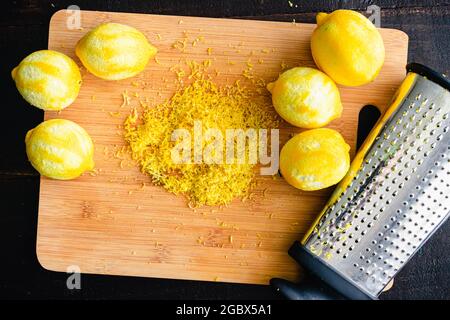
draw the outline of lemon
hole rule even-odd
[[[44,110],[62,110],[73,102],[78,95],[81,84],[81,77],[79,69],[75,62],[67,56],[61,53],[50,50],[40,50],[29,55],[21,61],[19,65],[12,70],[11,74],[18,90],[25,100],[32,105]]]
[[[94,168],[93,154],[94,150],[93,143],[87,132],[79,125],[69,120],[61,119],[54,119],[43,122],[33,129],[27,132],[25,140],[27,156],[32,165],[41,175],[55,179],[66,180],[76,178],[86,171]]]
[[[96,27],[87,33],[76,45],[76,54],[88,71],[100,78],[108,80],[118,80],[132,77],[144,70],[150,58],[156,54],[157,49],[151,45],[145,36],[139,31],[132,27],[126,25],[115,23],[104,23]]]
[[[340,116],[342,112],[342,106],[338,89],[334,82],[324,73],[316,69],[305,67],[298,67],[283,72],[276,81],[268,84],[267,89],[271,92],[273,105],[280,116],[289,123],[295,126],[303,128],[315,128],[323,126]]]
[[[282,175],[287,182],[298,189],[309,191],[322,189],[333,185],[337,183],[344,177],[348,170],[350,165],[349,146],[339,132],[328,128],[320,128],[302,132],[289,140],[283,147],[280,154],[280,170]]]
[[[317,66],[331,77],[338,84],[349,86],[359,86],[373,81],[379,73],[384,62],[385,54],[385,50],[382,37],[374,25],[365,17],[361,14],[357,12],[349,10],[336,10],[330,14],[320,13],[317,16],[317,26],[312,35],[311,40],[312,55]]]

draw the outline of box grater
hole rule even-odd
[[[389,107],[372,130],[353,160],[346,176],[337,187],[327,204],[301,242],[294,242],[288,253],[305,268],[343,296],[352,299],[376,299],[398,272],[449,216],[450,204],[450,83],[445,77],[422,65],[413,63],[407,66],[407,75],[395,95]],[[272,279],[271,284],[290,298],[321,298],[332,297],[315,292],[311,293],[311,287],[296,287],[280,279]]]

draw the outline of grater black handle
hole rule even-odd
[[[299,300],[303,299],[308,300],[316,299],[320,300],[341,299],[345,298],[360,300],[377,299],[377,297],[369,296],[326,265],[310,253],[296,240],[288,251],[290,256],[294,258],[303,268],[308,274],[304,281],[298,285],[292,284],[285,280],[275,278],[270,281],[271,285],[283,294],[287,298]]]
[[[344,297],[329,287],[321,280],[313,276],[309,276],[300,284],[295,284],[291,282],[284,279],[276,278],[272,278],[270,281],[271,286],[277,291],[281,293],[285,297],[291,300],[343,300]]]

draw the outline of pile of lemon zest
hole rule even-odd
[[[172,98],[158,105],[145,107],[139,116],[135,108],[126,119],[124,125],[125,139],[130,147],[131,157],[140,167],[142,171],[150,176],[152,182],[175,194],[182,194],[186,196],[190,208],[206,205],[225,205],[229,203],[235,198],[247,198],[254,178],[254,165],[246,164],[197,165],[193,164],[174,164],[171,159],[171,151],[175,143],[171,139],[172,132],[178,128],[185,128],[192,131],[194,120],[200,120],[204,129],[209,128],[217,128],[223,132],[230,128],[238,128],[242,129],[251,128],[264,128],[269,129],[278,127],[279,119],[274,112],[268,95],[259,95],[236,82],[235,84],[219,88],[214,82],[205,78],[206,69],[212,64],[206,59],[202,64],[194,61],[185,61],[191,72],[189,76],[192,82],[176,91]]]

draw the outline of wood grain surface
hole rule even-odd
[[[60,113],[46,112],[45,118],[65,118],[73,120],[85,128],[95,140],[97,174],[84,176],[72,181],[59,181],[41,178],[37,242],[38,260],[48,270],[65,271],[69,265],[78,265],[83,273],[90,273],[264,284],[273,276],[297,280],[301,273],[296,264],[287,254],[288,247],[303,234],[323,205],[330,191],[302,192],[291,187],[281,179],[274,180],[270,177],[260,177],[253,199],[246,202],[236,200],[226,209],[203,207],[195,211],[187,207],[185,198],[168,193],[160,187],[150,185],[150,180],[128,161],[122,161],[111,155],[125,145],[119,128],[130,109],[146,96],[152,103],[158,103],[171,96],[175,90],[174,77],[169,70],[182,59],[201,61],[211,59],[212,69],[221,71],[214,79],[220,86],[241,78],[249,58],[254,66],[254,74],[270,82],[277,77],[282,65],[295,66],[314,66],[310,55],[309,41],[314,25],[308,24],[217,19],[82,11],[82,29],[67,29],[67,11],[58,11],[50,21],[49,48],[65,53],[75,59],[74,45],[87,31],[99,23],[108,21],[126,23],[139,29],[159,48],[158,63],[152,61],[143,73],[132,79],[108,82],[83,71],[83,85],[79,96],[75,103]],[[366,104],[373,104],[383,109],[404,77],[408,42],[406,34],[398,30],[381,29],[386,48],[386,62],[375,83],[356,88],[340,88],[344,107],[343,117],[328,126],[341,132],[354,151],[359,110]],[[281,129],[282,143],[297,130],[283,123]],[[184,53],[171,46],[178,40],[183,40],[187,34],[188,41]],[[130,106],[121,107],[123,90],[128,90],[131,100]],[[200,37],[204,39],[192,46],[192,41]],[[212,48],[212,54],[208,55],[207,48]]]

